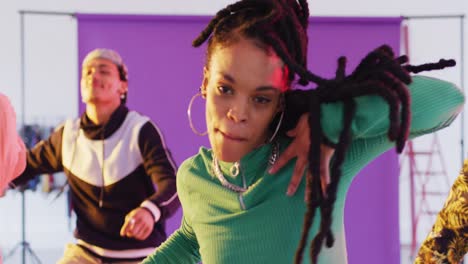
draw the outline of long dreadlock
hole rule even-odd
[[[351,126],[356,110],[354,98],[365,95],[379,95],[389,104],[389,124],[388,135],[389,139],[396,142],[396,151],[401,154],[409,134],[410,122],[410,98],[407,87],[411,82],[410,72],[418,72],[443,68],[455,65],[454,60],[441,60],[437,63],[431,63],[418,66],[405,65],[408,60],[406,56],[395,57],[394,53],[389,46],[384,45],[369,53],[350,75],[346,76],[346,57],[339,57],[335,79],[325,79],[314,74],[307,69],[307,49],[308,41],[307,32],[309,13],[307,0],[241,0],[224,8],[217,13],[207,26],[193,42],[193,46],[198,47],[208,40],[207,57],[207,67],[210,63],[211,55],[216,45],[229,45],[241,37],[258,40],[267,48],[271,47],[286,65],[288,82],[290,86],[297,76],[297,83],[305,87],[310,81],[317,85],[316,89],[286,91],[286,111],[281,131],[284,132],[294,127],[301,115],[307,112],[310,130],[309,169],[311,176],[306,178],[307,192],[307,210],[305,214],[303,229],[295,258],[295,263],[301,263],[308,236],[316,210],[320,209],[321,217],[320,229],[312,241],[310,251],[312,264],[316,262],[324,241],[327,247],[333,247],[334,237],[331,231],[332,213],[338,185],[341,175],[341,169],[351,137]],[[321,103],[343,102],[344,106],[343,110],[344,122],[342,131],[336,144],[327,139],[322,133],[320,118],[321,114]],[[331,166],[331,179],[324,196],[321,190],[320,173],[320,152],[322,142],[335,147],[334,161]]]

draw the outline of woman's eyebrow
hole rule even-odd
[[[274,92],[280,90],[280,88],[275,86],[268,85],[266,86],[261,86],[256,88],[256,91],[272,91]]]
[[[264,85],[256,88],[255,90],[260,92],[265,91],[272,91],[281,90],[280,88],[272,85]],[[230,75],[229,74],[222,72],[217,73],[225,80],[229,81],[230,83],[235,84],[236,82],[234,78]]]
[[[226,73],[222,72],[217,73],[224,79],[234,84],[236,83],[234,78],[230,75]]]

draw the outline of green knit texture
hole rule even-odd
[[[306,207],[304,201],[305,183],[304,179],[293,197],[287,197],[286,192],[296,160],[291,160],[281,171],[274,175],[267,174],[268,160],[272,150],[272,144],[266,144],[246,155],[240,162],[240,174],[234,177],[228,172],[233,163],[220,162],[221,169],[226,179],[231,183],[242,186],[242,174],[249,188],[246,192],[239,194],[224,187],[214,175],[212,168],[212,151],[203,147],[198,154],[188,159],[181,165],[177,175],[177,187],[184,214],[180,228],[148,258],[142,263],[197,263],[201,261],[205,264],[293,263],[294,256],[301,234]],[[395,145],[387,139],[389,120],[388,104],[381,98],[376,96],[364,96],[356,99],[357,107],[356,115],[352,125],[352,133],[353,141],[349,148],[343,167],[333,214],[332,230],[336,239],[333,247],[329,249],[324,246],[319,256],[319,263],[347,263],[346,254],[346,244],[343,218],[346,195],[352,180],[363,167],[382,153]],[[414,76],[413,82],[409,87],[412,100],[412,114],[411,137],[433,132],[450,124],[463,106],[464,96],[453,84],[428,77]],[[322,105],[322,124],[325,135],[331,140],[336,142],[342,129],[343,107],[341,103]],[[309,243],[317,232],[321,216],[317,210],[309,237]],[[279,139],[281,151],[289,145],[290,139]],[[306,248],[303,263],[309,263],[309,252]]]

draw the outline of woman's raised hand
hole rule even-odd
[[[281,155],[269,171],[270,174],[275,174],[293,158],[297,157],[291,180],[287,190],[287,195],[292,196],[296,191],[306,172],[308,165],[308,157],[310,144],[311,144],[309,135],[310,131],[307,119],[307,114],[303,114],[300,118],[295,128],[287,132],[287,135],[294,138],[291,143]],[[326,188],[330,181],[330,173],[329,166],[331,158],[334,153],[334,149],[324,144],[321,144],[321,159],[320,173],[322,190],[324,195],[326,195]],[[306,196],[307,198],[310,191],[306,189]],[[311,173],[308,170],[307,173]]]

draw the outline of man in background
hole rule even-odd
[[[165,227],[165,220],[175,212],[179,205],[175,183],[175,172],[176,168],[159,130],[149,118],[127,108],[125,104],[128,90],[127,69],[121,57],[117,52],[107,49],[97,49],[90,52],[82,62],[81,92],[82,100],[86,105],[86,110],[80,118],[66,121],[64,125],[58,127],[49,138],[38,143],[28,152],[26,169],[22,175],[13,182],[16,186],[22,184],[39,174],[65,171],[70,188],[72,207],[77,217],[75,233],[76,244],[67,244],[63,258],[57,262],[61,264],[78,263],[138,263],[166,238]]]

